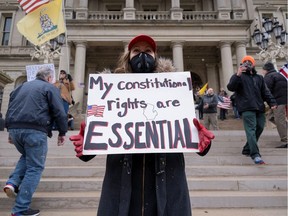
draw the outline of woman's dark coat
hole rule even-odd
[[[191,216],[190,197],[186,178],[184,156],[182,153],[160,153],[158,154],[152,153],[150,154],[144,154],[108,155],[106,163],[106,171],[103,183],[102,192],[98,210],[98,216]],[[160,59],[158,65],[157,71],[168,71],[167,68],[173,71],[171,61]]]

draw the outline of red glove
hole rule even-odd
[[[199,148],[199,155],[202,156],[206,155],[210,149],[211,145],[211,140],[215,138],[214,134],[208,130],[201,124],[200,123],[195,117],[193,120],[193,122],[198,131],[199,141],[198,150]]]
[[[77,153],[76,155],[77,157],[81,157],[83,154],[83,149],[84,137],[84,133],[86,125],[84,121],[81,124],[80,130],[78,135],[74,135],[69,137],[70,140],[73,141],[73,144],[75,148],[75,152]]]

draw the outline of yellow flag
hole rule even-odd
[[[205,92],[208,86],[208,81],[198,92],[199,95],[203,95]]]
[[[52,39],[65,32],[65,27],[63,15],[62,10],[62,0],[54,0],[49,3],[45,4],[28,14],[22,19],[17,23],[17,27],[20,33],[28,39],[32,43],[35,45],[40,45]]]

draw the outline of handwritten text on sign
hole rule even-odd
[[[198,152],[198,132],[193,123],[193,118],[195,118],[195,111],[193,99],[192,84],[189,72],[176,72],[174,73],[132,74],[91,74],[89,78],[87,109],[87,124],[85,132],[83,153],[87,155],[102,154],[145,153],[176,152]]]

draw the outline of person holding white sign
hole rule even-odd
[[[184,157],[183,153],[140,153],[136,154],[113,154],[107,155],[106,169],[98,211],[98,216],[109,216],[113,215],[124,216],[132,216],[136,215],[149,216],[163,216],[172,215],[191,216],[191,210],[190,197],[186,178]],[[128,49],[120,58],[115,73],[144,73],[167,72],[175,71],[171,61],[166,59],[158,59],[156,51],[156,43],[149,35],[140,35],[133,38],[128,45]],[[209,151],[214,135],[210,132],[194,118],[193,122],[198,131],[200,141],[198,145],[200,151],[199,155],[204,156]],[[83,121],[79,134],[69,138],[74,144],[77,155],[81,160],[86,161],[92,159],[96,155],[83,155],[83,148],[85,124]]]

